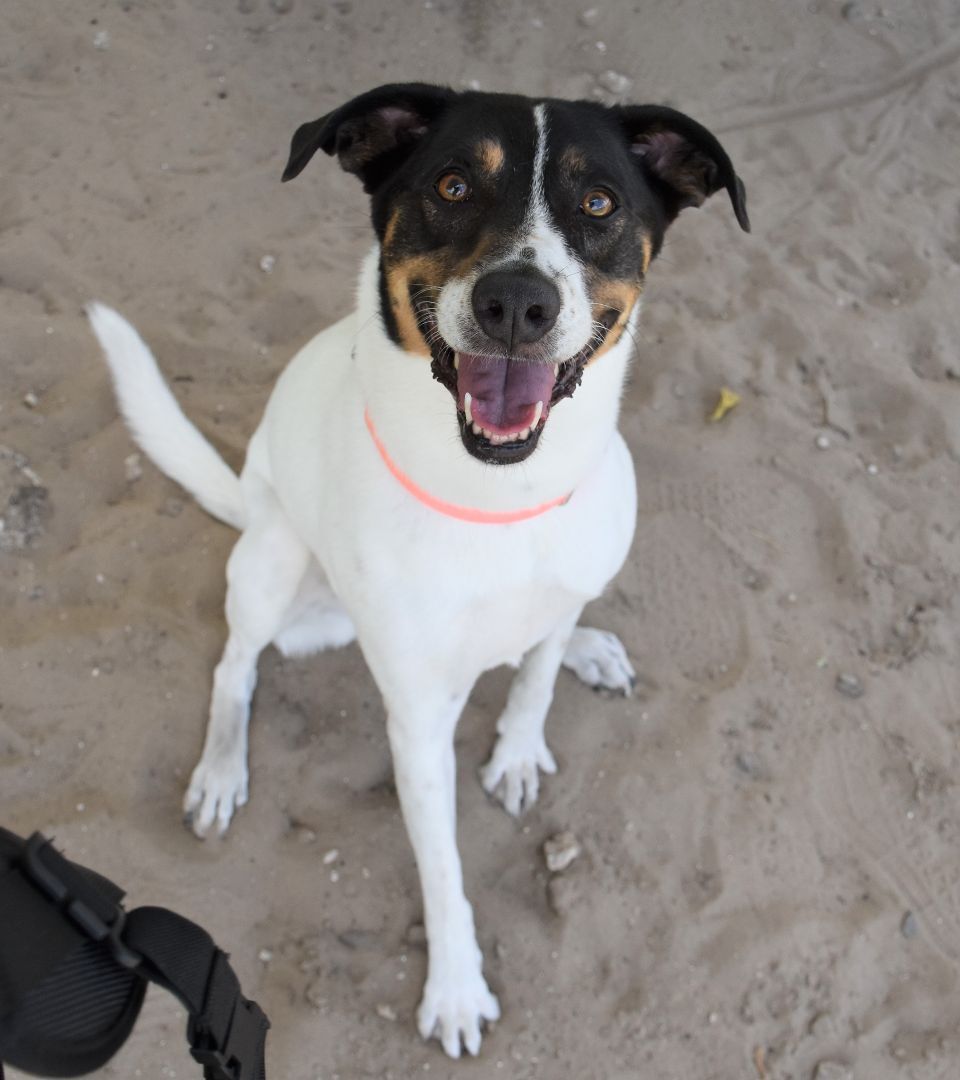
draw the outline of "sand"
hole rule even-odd
[[[127,884],[131,902],[168,904],[210,927],[272,1019],[269,1076],[303,1080],[418,1076],[675,1080],[930,1080],[960,1073],[960,678],[957,673],[960,510],[960,12],[954,0],[671,3],[385,3],[268,0],[39,3],[5,0],[0,50],[0,738],[0,821],[19,831],[49,830],[68,853]],[[510,675],[495,671],[478,684],[458,732],[461,848],[490,978],[505,1012],[476,1061],[452,1063],[416,1036],[412,1019],[425,969],[415,871],[395,800],[380,700],[357,647],[296,663],[264,654],[252,728],[252,797],[224,842],[199,843],[180,824],[179,799],[201,744],[211,672],[223,642],[223,563],[235,536],[134,453],[80,306],[94,296],[118,306],[149,339],[185,408],[236,467],[275,377],[300,343],[350,308],[356,268],[371,239],[359,185],[322,159],[290,186],[278,182],[293,129],[373,84],[413,78],[526,92],[670,102],[720,132],[748,188],[754,235],[741,235],[721,197],[681,218],[652,274],[622,426],[636,458],[641,514],[629,563],[589,618],[620,633],[643,676],[634,699],[603,700],[563,673],[547,731],[562,770],[519,826],[483,795],[474,774],[487,755]],[[133,1037],[102,1077],[193,1077],[178,1004],[152,991]],[[583,853],[552,881],[542,842],[568,828]],[[721,423],[705,420],[724,385],[743,399]]]

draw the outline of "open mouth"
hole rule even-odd
[[[601,345],[610,327],[605,324],[585,348],[567,360],[547,362],[500,355],[457,352],[441,338],[435,322],[424,314],[420,327],[431,348],[433,376],[448,389],[455,400],[462,441],[470,455],[486,462],[501,464],[517,463],[529,457],[536,447],[553,408],[562,399],[573,396],[582,379],[584,369],[590,357]]]

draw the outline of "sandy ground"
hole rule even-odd
[[[527,2],[244,0],[216,3],[4,0],[0,73],[0,821],[16,830],[49,829],[68,852],[129,885],[131,902],[169,904],[210,927],[272,1018],[269,1076],[303,1080],[430,1076],[671,1080],[930,1080],[960,1073],[960,678],[957,673],[960,446],[960,12],[954,0],[813,2],[651,0],[634,5]],[[562,771],[521,826],[484,797],[476,780],[509,679],[499,671],[480,682],[459,729],[461,844],[490,977],[505,1010],[478,1060],[454,1064],[416,1037],[412,1019],[424,972],[415,871],[393,793],[381,704],[357,648],[296,663],[265,654],[252,729],[252,798],[225,842],[198,843],[180,824],[179,799],[201,743],[211,671],[223,642],[223,563],[234,537],[132,451],[80,307],[91,296],[118,305],[153,343],[183,405],[236,466],[278,371],[301,342],[349,308],[356,265],[370,239],[360,187],[325,160],[285,187],[278,182],[293,128],[372,84],[412,78],[567,96],[608,93],[628,77],[624,98],[671,102],[720,131],[749,189],[753,236],[741,235],[721,200],[680,220],[653,274],[622,426],[636,456],[641,511],[633,556],[590,618],[620,633],[644,675],[639,697],[603,701],[563,674],[548,731]],[[176,1003],[152,992],[132,1040],[101,1076],[193,1077]],[[551,887],[540,846],[562,827],[580,836],[585,854]],[[719,425],[704,420],[724,384],[743,402]]]

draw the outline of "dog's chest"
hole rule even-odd
[[[518,658],[589,601],[597,597],[624,562],[635,525],[635,495],[632,462],[618,435],[596,473],[575,492],[569,504],[531,520],[507,525],[473,525],[450,519],[418,504],[388,476],[382,497],[354,504],[349,527],[327,537],[319,556],[335,589],[360,629],[417,647],[431,649],[460,670],[482,671]]]
[[[437,657],[437,665],[478,673],[502,662],[516,659],[602,591],[624,562],[634,529],[636,497],[632,460],[621,437],[614,432],[596,465],[577,483],[570,502],[529,520],[503,525],[481,525],[454,519],[423,504],[399,483],[375,448],[363,420],[364,401],[350,361],[350,322],[344,321],[314,341],[283,375],[248,452],[248,474],[260,476],[275,494],[286,517],[311,550],[354,621],[365,652],[373,653],[379,643],[392,660],[419,662],[426,651]],[[441,439],[436,453],[451,452]],[[544,500],[534,492],[533,505]]]

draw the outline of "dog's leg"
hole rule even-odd
[[[356,631],[352,620],[330,587],[323,572],[317,563],[312,561],[298,589],[296,599],[284,618],[283,624],[274,638],[274,644],[284,656],[303,656],[311,653],[345,646],[355,639]]]
[[[621,641],[612,632],[586,627],[575,627],[561,662],[587,685],[595,689],[604,689],[621,693],[629,696],[636,681],[636,675]]]
[[[184,810],[198,836],[203,836],[215,820],[220,834],[226,830],[235,808],[246,804],[248,791],[247,732],[250,702],[256,682],[256,666],[259,653],[274,638],[295,598],[309,560],[309,553],[278,510],[253,522],[241,536],[228,560],[226,614],[230,634],[221,660],[216,669],[208,725],[202,757],[195,768],[184,799]]]
[[[456,840],[456,815],[454,730],[466,697],[465,693],[444,701],[417,701],[406,705],[388,699],[388,731],[402,812],[417,861],[423,894],[425,927],[429,946],[428,974],[418,1014],[418,1028],[425,1039],[436,1034],[448,1055],[459,1058],[462,1043],[471,1054],[479,1052],[481,1021],[499,1018],[499,1006],[482,975],[482,955],[476,940],[472,910],[464,894],[461,867]]]
[[[496,794],[509,813],[516,816],[533,805],[539,793],[539,769],[551,774],[556,772],[556,763],[544,739],[544,724],[553,696],[555,681],[576,623],[578,614],[564,621],[545,639],[526,654],[512,683],[506,707],[497,724],[499,736],[490,760],[481,770],[481,784],[489,794]]]

